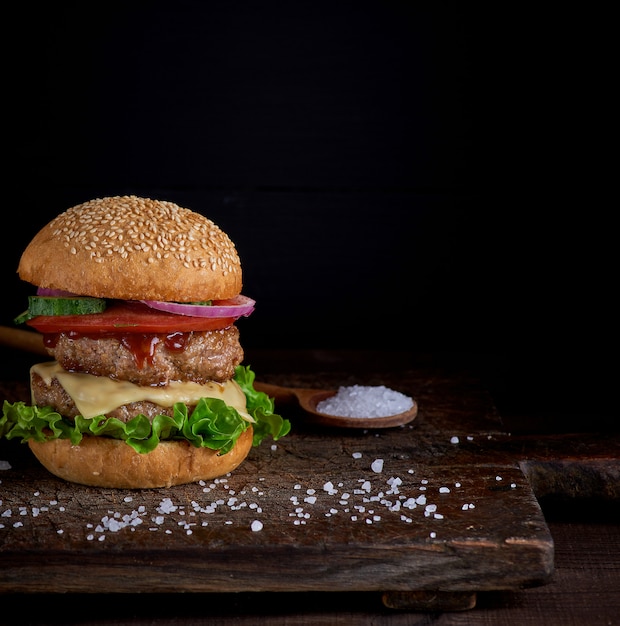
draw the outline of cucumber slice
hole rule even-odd
[[[106,300],[101,298],[87,297],[66,297],[30,296],[28,310],[30,317],[35,317],[41,315],[49,316],[66,315],[79,315],[84,314],[99,313],[105,310],[106,306]]]

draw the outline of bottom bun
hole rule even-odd
[[[51,473],[64,480],[90,486],[120,488],[150,488],[167,487],[216,478],[234,470],[247,456],[252,446],[253,430],[250,425],[240,436],[232,450],[225,454],[206,448],[197,448],[184,441],[162,441],[151,453],[141,454],[122,441],[104,437],[84,436],[79,445],[72,445],[69,439],[58,439],[45,442],[28,441],[29,447],[42,465]]]

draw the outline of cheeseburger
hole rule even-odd
[[[289,433],[290,423],[274,413],[273,399],[253,388],[254,372],[242,363],[244,355],[235,321],[253,312],[255,301],[241,294],[242,276],[239,256],[229,237],[207,217],[170,202],[127,196],[96,199],[68,209],[43,227],[24,250],[18,266],[18,277],[38,287],[35,295],[29,297],[28,309],[15,320],[40,332],[51,360],[33,365],[30,372],[31,404],[5,402],[0,424],[0,436],[25,441],[42,465],[61,479],[92,486],[127,488],[157,488],[211,479],[234,470],[265,437],[279,438]]]

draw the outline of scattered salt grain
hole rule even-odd
[[[383,469],[383,465],[384,463],[383,459],[376,459],[372,462],[371,467],[372,471],[376,473],[381,473]]]
[[[402,479],[398,477],[391,477],[387,482],[393,489],[397,494],[398,490],[398,486],[402,485]]]
[[[251,529],[253,532],[257,532],[262,530],[263,528],[263,523],[259,520],[254,520],[251,524]]]
[[[371,386],[353,385],[351,386],[341,386],[335,395],[322,401],[317,404],[317,410],[322,413],[337,416],[365,418],[384,417],[404,412],[413,407],[413,399],[399,392],[383,386]]]
[[[176,511],[178,507],[172,503],[171,498],[164,498],[160,503],[159,507],[157,509],[158,512],[166,514]]]
[[[458,444],[459,442],[459,437],[455,436],[454,436],[450,438],[450,443],[454,444]]]

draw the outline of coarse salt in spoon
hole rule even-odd
[[[280,401],[286,401],[294,397],[313,423],[327,426],[345,428],[384,428],[402,425],[412,421],[417,415],[417,403],[411,398],[401,393],[383,386],[364,386],[360,385],[342,386],[337,390],[325,390],[284,387],[256,381],[254,385],[257,390],[262,391]]]

